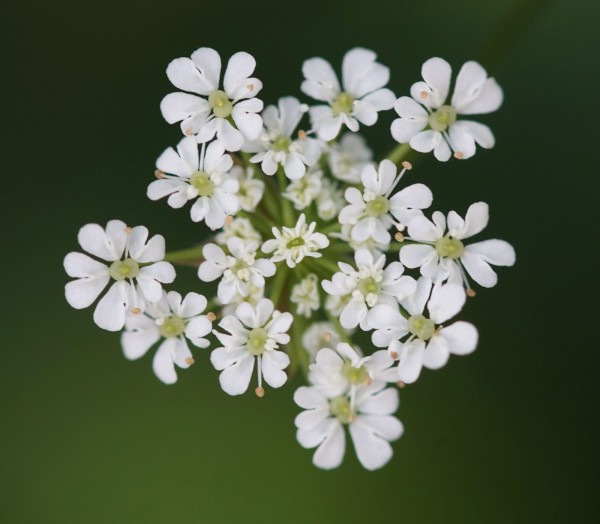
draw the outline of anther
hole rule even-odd
[[[133,229],[132,228],[132,227],[127,226],[125,229],[125,230],[127,234],[131,234]]]
[[[391,352],[390,355],[392,359],[397,360],[399,357],[398,353],[394,352]]]
[[[403,161],[402,164],[403,168],[407,170],[411,170],[412,168],[413,167],[411,163],[407,161]]]
[[[466,291],[466,295],[471,298],[475,297],[476,296],[476,292],[471,288],[467,288]]]
[[[426,99],[428,96],[428,92],[426,91],[421,91],[419,94],[420,98],[422,99]]]
[[[217,317],[215,313],[213,312],[209,312],[207,315],[208,320],[212,322],[216,320]]]
[[[323,335],[323,340],[326,342],[330,342],[332,338],[332,337],[331,333],[327,332]]]
[[[299,129],[298,134],[299,139],[303,140],[306,139],[306,132],[304,130],[300,130]]]
[[[131,309],[131,313],[134,315],[137,315],[141,313],[141,309],[138,307],[134,307]]]
[[[396,385],[397,385],[397,387],[401,389],[405,387],[407,385],[402,381],[398,381]]]
[[[254,89],[254,85],[252,84],[247,84],[246,87],[251,93]]]
[[[260,398],[261,398],[264,396],[265,392],[263,387],[258,386],[255,390],[255,394]]]
[[[224,224],[226,225],[230,225],[233,221],[234,220],[233,216],[229,215],[227,215],[224,220]]]
[[[188,357],[185,359],[185,363],[188,365],[190,365],[194,364],[195,361],[194,360],[192,357]]]
[[[165,176],[165,172],[159,169],[156,169],[154,173],[154,176],[158,179],[162,179],[166,178]]]
[[[193,132],[191,128],[188,128],[187,130],[186,128],[185,135],[190,136],[194,135],[193,134]]]
[[[464,155],[462,152],[458,151],[454,153],[454,157],[457,159],[463,159]]]
[[[399,242],[403,242],[404,240],[404,235],[400,232],[398,231],[394,236],[395,240]]]

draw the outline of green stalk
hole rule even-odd
[[[179,263],[190,263],[199,264],[204,260],[202,254],[202,250],[203,246],[197,246],[192,248],[182,250],[174,251],[166,253],[164,260],[168,262]]]
[[[291,205],[291,202],[282,196],[283,191],[287,184],[287,180],[284,172],[283,167],[280,166],[277,172],[278,181],[280,194],[276,196],[280,203],[282,209],[283,215],[283,224],[288,227],[292,227],[295,225],[294,212]]]
[[[275,306],[276,309],[279,309],[278,304],[283,292],[286,283],[289,270],[285,262],[281,262],[277,268],[277,270],[271,289],[270,293],[268,296]]]
[[[388,154],[386,158],[392,161],[394,164],[399,165],[405,158],[411,149],[409,142],[404,144],[399,144]]]

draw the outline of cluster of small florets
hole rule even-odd
[[[168,385],[177,381],[177,368],[187,369],[203,351],[192,353],[189,343],[200,349],[212,348],[210,359],[225,393],[236,395],[246,393],[255,374],[255,394],[264,396],[264,384],[278,389],[299,369],[309,384],[296,390],[294,400],[304,411],[296,417],[297,437],[302,447],[317,448],[312,460],[319,468],[336,468],[344,458],[346,425],[360,463],[367,469],[381,468],[393,456],[390,442],[400,438],[404,428],[395,416],[399,402],[398,386],[415,382],[423,369],[439,369],[451,356],[474,352],[479,337],[475,326],[461,320],[448,324],[474,292],[470,280],[486,288],[496,285],[497,276],[491,266],[511,266],[516,257],[510,244],[498,239],[468,242],[488,225],[488,205],[480,201],[471,205],[463,219],[457,212],[424,214],[434,201],[431,190],[422,183],[404,185],[404,176],[413,167],[403,156],[411,150],[433,153],[438,160],[470,158],[478,146],[491,148],[495,140],[488,126],[458,117],[495,111],[502,103],[502,90],[477,62],[465,62],[457,76],[454,92],[450,99],[451,67],[442,58],[430,58],[422,67],[423,80],[412,85],[411,96],[396,97],[388,87],[389,71],[370,50],[355,47],[343,56],[341,83],[331,65],[321,57],[304,61],[301,91],[317,103],[305,103],[290,95],[265,108],[258,97],[263,83],[254,77],[255,59],[245,51],[232,55],[221,79],[221,58],[214,49],[200,48],[189,57],[176,59],[167,66],[167,77],[179,91],[165,95],[160,108],[167,123],[179,123],[184,136],[175,148],[169,147],[157,158],[155,178],[146,191],[151,201],[165,198],[172,209],[188,206],[192,221],[205,224],[210,233],[203,244],[166,254],[162,235],[150,236],[145,226],[130,227],[118,220],[81,227],[77,240],[87,254],[70,252],[63,261],[67,274],[75,279],[65,285],[66,299],[75,309],[87,308],[97,301],[93,319],[100,328],[120,332],[125,358],[138,359],[154,347],[153,373]],[[380,112],[393,109],[398,113],[390,132],[400,145],[378,164],[358,129],[375,125]],[[184,296],[162,288],[174,282],[176,262],[197,266],[198,288]]]

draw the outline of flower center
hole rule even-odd
[[[433,131],[443,132],[451,125],[455,123],[457,114],[455,109],[451,106],[445,104],[429,115],[429,125]]]
[[[381,290],[379,283],[375,281],[372,277],[368,277],[359,281],[358,285],[358,289],[360,290],[362,294],[366,296],[372,294],[378,295]]]
[[[129,258],[122,260],[118,261],[114,261],[111,265],[109,269],[110,276],[115,280],[122,281],[129,278],[130,279],[134,278],[138,275],[139,271],[139,265],[136,261],[131,258]]]
[[[434,335],[435,331],[435,325],[433,321],[420,314],[409,317],[408,322],[409,331],[419,338],[425,341],[430,339]]]
[[[287,243],[287,249],[291,249],[297,247],[303,246],[305,244],[305,240],[301,237],[297,237],[290,240]]]
[[[365,370],[364,366],[358,367],[354,367],[350,361],[345,361],[342,367],[342,371],[343,376],[347,378],[349,382],[356,385],[368,383],[370,379],[369,373]]]
[[[255,356],[262,355],[266,349],[266,345],[268,338],[268,334],[266,329],[261,327],[262,328],[255,328],[250,331],[248,337],[247,348],[250,353]]]
[[[346,92],[341,92],[334,100],[331,105],[334,116],[338,116],[343,113],[350,114],[353,108],[354,98],[352,95]]]
[[[390,207],[389,200],[384,196],[379,196],[366,203],[365,212],[369,217],[378,217],[384,215],[389,211]]]
[[[281,135],[273,141],[273,147],[276,151],[280,151],[287,152],[290,145],[292,141],[289,137]]]
[[[199,196],[207,197],[213,195],[214,185],[207,173],[201,171],[197,171],[191,175],[189,181],[192,186],[197,190]]]
[[[184,333],[186,324],[185,320],[175,315],[173,315],[166,318],[160,326],[159,331],[162,337],[167,338],[172,338],[180,336]]]
[[[435,244],[435,248],[439,256],[444,257],[451,259],[456,259],[461,257],[464,252],[464,244],[460,240],[448,237],[444,237],[437,240]]]
[[[212,109],[215,116],[219,118],[227,118],[231,114],[233,106],[227,95],[224,91],[216,90],[209,94],[208,101],[209,105]]]
[[[342,424],[347,424],[353,421],[355,417],[356,413],[352,408],[348,399],[346,396],[340,396],[332,399],[329,403],[329,408],[331,415],[335,416]]]

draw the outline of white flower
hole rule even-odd
[[[219,378],[221,386],[225,392],[231,395],[243,394],[247,389],[254,367],[255,360],[257,361],[258,385],[256,392],[258,396],[263,396],[262,377],[271,387],[279,388],[287,381],[287,376],[283,369],[289,365],[290,361],[286,353],[276,350],[280,344],[287,344],[291,338],[286,334],[293,320],[291,313],[274,311],[273,303],[267,299],[263,299],[254,307],[245,302],[238,306],[235,316],[229,315],[222,319],[218,326],[230,334],[214,332],[223,346],[215,349],[211,354],[211,361],[216,370],[223,370]]]
[[[373,151],[366,144],[364,137],[355,133],[345,133],[341,138],[339,142],[331,145],[329,149],[328,162],[329,167],[333,176],[340,180],[353,184],[359,183],[361,172],[364,166],[372,162]]]
[[[415,216],[422,214],[421,210],[432,204],[432,192],[424,184],[414,184],[403,189],[390,198],[391,193],[406,170],[405,167],[398,175],[395,164],[387,159],[381,162],[377,171],[373,165],[366,165],[361,174],[361,181],[364,188],[363,194],[359,189],[352,187],[346,189],[345,198],[350,203],[340,211],[339,218],[340,223],[353,225],[349,236],[356,242],[363,242],[370,238],[381,244],[389,244],[391,236],[388,230],[394,224],[393,217],[398,221],[397,227],[401,228],[405,225]]]
[[[336,183],[327,178],[323,178],[321,182],[321,190],[316,199],[317,213],[320,219],[326,221],[331,220],[337,217],[345,202],[343,191],[338,188]]]
[[[164,118],[170,123],[181,121],[182,132],[186,135],[196,135],[197,142],[204,143],[216,137],[227,151],[238,151],[242,147],[245,139],[252,140],[257,137],[262,127],[262,119],[257,113],[263,109],[263,103],[256,96],[262,88],[261,80],[250,77],[254,71],[256,63],[252,56],[244,52],[235,53],[229,60],[223,79],[224,90],[220,89],[221,58],[215,50],[208,48],[201,48],[192,53],[191,58],[179,58],[172,61],[167,68],[167,76],[174,86],[189,93],[172,93],[165,96],[161,103],[161,110]]]
[[[360,385],[368,385],[374,380],[382,380],[386,375],[385,371],[393,365],[393,361],[387,350],[377,351],[371,355],[364,357],[360,355],[348,343],[339,343],[335,346],[331,343],[325,345],[317,352],[315,362],[310,365],[309,379],[312,385],[325,394],[329,399],[349,392],[353,397],[353,389]]]
[[[309,328],[302,334],[302,347],[306,350],[310,357],[310,361],[313,362],[318,351],[325,347],[336,347],[341,340],[335,327],[329,322],[322,321],[311,323]]]
[[[375,330],[372,336],[373,344],[382,347],[388,345],[388,350],[392,357],[399,360],[396,378],[406,383],[411,383],[417,380],[423,366],[429,369],[439,369],[447,363],[450,354],[465,355],[475,351],[478,339],[477,329],[470,323],[459,321],[447,326],[440,325],[456,315],[462,308],[466,299],[464,288],[456,284],[435,285],[432,291],[431,280],[421,276],[417,285],[417,290],[413,296],[403,301],[402,305],[410,315],[407,320],[397,310],[384,305],[373,308],[369,313],[369,322]],[[425,317],[424,312],[426,301],[429,314]],[[404,342],[399,339],[409,336]],[[394,380],[390,375],[386,375],[389,380]]]
[[[353,226],[350,224],[342,224],[340,232],[336,232],[331,234],[332,237],[338,238],[345,242],[347,242],[355,251],[359,249],[367,249],[373,254],[374,258],[377,258],[388,250],[390,246],[390,243],[381,243],[374,240],[373,238],[369,237],[363,241],[359,242],[352,239],[350,235]]]
[[[231,255],[226,255],[222,248],[215,244],[206,244],[203,249],[204,262],[199,266],[198,277],[205,282],[210,282],[222,277],[218,287],[218,299],[223,304],[227,304],[232,301],[237,294],[246,298],[250,292],[248,286],[251,285],[258,289],[265,286],[265,278],[275,275],[275,264],[267,259],[255,259],[259,244],[256,240],[245,241],[237,237],[230,237],[227,242],[227,248]]]
[[[248,295],[245,297],[237,293],[228,304],[222,304],[222,316],[229,315],[234,315],[237,308],[241,303],[246,302],[255,307],[264,297],[265,286],[257,287],[249,283],[247,287],[248,291]],[[217,302],[219,303],[217,296]]]
[[[433,222],[422,216],[414,218],[409,224],[408,231],[411,240],[426,243],[403,246],[400,252],[400,259],[404,265],[411,268],[420,267],[421,274],[437,282],[448,280],[455,283],[465,282],[466,288],[470,288],[462,270],[463,266],[475,282],[486,288],[493,287],[497,282],[497,275],[489,265],[512,266],[516,258],[515,252],[510,244],[502,240],[495,239],[464,245],[463,240],[475,235],[486,227],[489,219],[489,209],[487,203],[479,202],[470,205],[464,220],[454,210],[448,214],[447,221],[448,232],[446,234],[446,219],[441,212],[433,212]]]
[[[178,144],[176,153],[172,147],[165,150],[157,161],[157,167],[162,172],[159,180],[154,181],[148,186],[147,195],[151,200],[157,200],[169,195],[168,204],[174,208],[181,208],[190,200],[195,200],[190,210],[191,219],[195,222],[205,221],[207,226],[213,230],[223,227],[226,216],[235,214],[241,208],[236,194],[239,188],[237,180],[229,173],[233,163],[231,157],[226,154],[221,143],[217,141],[209,144],[200,157],[197,144],[193,138],[185,137]]]
[[[296,310],[297,314],[302,315],[307,318],[310,318],[313,312],[319,309],[320,305],[318,281],[317,275],[311,273],[297,284],[292,287],[290,298],[290,301],[296,305]]]
[[[342,88],[330,63],[321,58],[313,58],[305,61],[302,70],[305,78],[300,89],[309,96],[327,104],[310,107],[311,123],[319,138],[326,141],[334,139],[339,133],[342,125],[346,125],[351,131],[356,132],[359,128],[359,122],[369,127],[376,123],[379,111],[391,109],[396,96],[388,89],[381,89],[389,82],[389,68],[375,61],[377,56],[373,51],[361,48],[353,48],[345,54],[342,65]]]
[[[77,279],[66,284],[65,293],[68,304],[77,309],[82,309],[91,305],[101,293],[110,281],[114,281],[108,291],[98,303],[94,312],[94,321],[99,327],[111,331],[118,331],[123,328],[126,313],[131,306],[131,313],[138,314],[143,311],[144,299],[150,302],[158,302],[162,295],[161,283],[172,283],[175,278],[175,270],[171,264],[162,260],[165,254],[165,243],[162,235],[156,235],[148,240],[148,230],[145,226],[128,227],[121,220],[110,220],[104,230],[99,224],[87,224],[79,230],[78,241],[83,250],[105,261],[110,262],[108,266],[82,253],[71,252],[64,258],[64,268],[68,275]]]
[[[488,78],[486,72],[481,65],[473,61],[466,62],[462,67],[457,78],[454,92],[450,104],[446,103],[450,86],[451,66],[442,58],[431,58],[422,65],[423,82],[416,82],[411,88],[411,97],[402,96],[396,101],[394,107],[400,118],[393,121],[391,128],[392,135],[396,141],[403,143],[410,142],[411,147],[420,152],[429,152],[433,150],[435,157],[441,161],[446,161],[450,158],[452,149],[456,158],[463,159],[469,158],[475,154],[476,143],[487,149],[494,147],[495,140],[491,131],[487,126],[471,120],[458,120],[458,115],[486,114],[497,110],[503,102],[503,91],[493,78]]]
[[[384,269],[386,258],[382,254],[376,261],[368,250],[360,249],[355,254],[356,271],[352,266],[343,262],[338,263],[341,271],[334,274],[331,281],[325,279],[321,285],[328,294],[344,297],[350,297],[341,313],[340,320],[341,325],[347,329],[353,328],[360,324],[361,329],[366,330],[371,329],[367,317],[368,310],[379,303],[385,303],[397,309],[399,301],[414,293],[416,284],[413,278],[408,276],[402,276],[404,268],[400,262],[393,262]]]
[[[284,97],[279,99],[278,106],[268,106],[262,114],[265,129],[255,141],[247,142],[243,151],[257,153],[250,158],[250,162],[261,163],[261,168],[266,175],[272,176],[277,172],[278,166],[282,166],[287,177],[292,180],[299,180],[304,174],[307,166],[313,166],[318,161],[321,154],[322,146],[317,139],[306,137],[304,133],[300,138],[294,139],[293,134],[307,108],[294,97]]]
[[[224,224],[222,232],[216,235],[215,240],[222,245],[226,245],[229,238],[234,237],[238,237],[244,240],[255,240],[262,243],[262,237],[247,218],[236,217],[231,222]]]
[[[266,241],[262,247],[262,251],[266,253],[275,252],[270,260],[274,262],[285,260],[288,267],[293,268],[306,257],[320,258],[323,255],[317,251],[323,249],[329,246],[329,241],[326,236],[320,233],[315,233],[316,221],[307,226],[305,215],[301,214],[294,228],[282,227],[280,232],[279,228],[273,227],[272,231],[275,238]]]
[[[313,464],[322,469],[333,469],[341,464],[345,451],[345,437],[343,427],[347,424],[359,462],[368,470],[374,470],[382,467],[391,459],[393,452],[389,442],[399,439],[403,432],[403,427],[399,420],[391,415],[398,409],[399,400],[397,389],[384,387],[386,383],[375,381],[367,386],[361,386],[356,389],[354,399],[345,394],[329,399],[315,387],[301,387],[296,390],[293,401],[306,410],[298,415],[295,420],[297,428],[297,441],[305,448],[317,448],[313,456]]]
[[[325,182],[322,171],[318,170],[309,170],[303,177],[288,184],[282,195],[293,203],[296,210],[302,210],[309,206],[321,193],[323,181]]]
[[[174,291],[164,292],[160,301],[154,304],[149,304],[144,315],[128,316],[125,322],[125,330],[121,336],[121,343],[124,354],[129,360],[134,360],[143,356],[159,340],[163,340],[153,358],[153,369],[156,376],[163,382],[170,385],[177,381],[177,375],[175,365],[184,369],[192,365],[194,361],[192,354],[186,342],[186,337],[198,348],[207,348],[210,342],[204,337],[211,332],[212,324],[206,315],[200,315],[206,307],[207,302],[204,296],[192,292],[188,293],[183,300],[180,294]]]
[[[229,173],[238,181],[239,187],[237,192],[237,196],[242,210],[250,212],[254,211],[262,199],[265,189],[265,183],[261,180],[254,177],[254,170],[251,166],[244,169],[240,166],[235,165]]]

